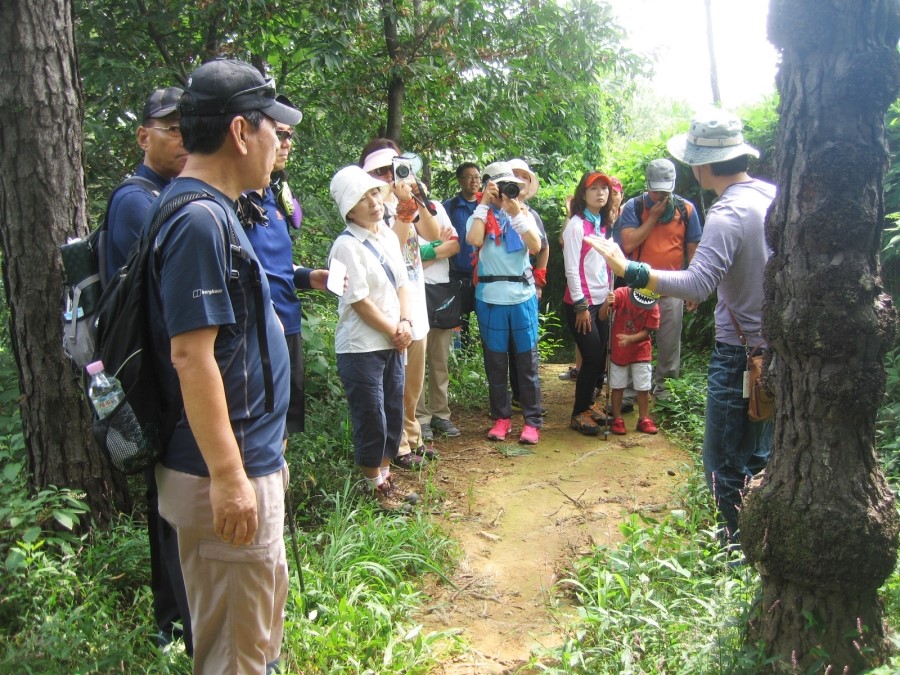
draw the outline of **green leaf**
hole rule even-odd
[[[20,463],[8,463],[3,468],[3,478],[7,481],[12,481],[18,476],[22,469],[23,465]]]
[[[70,531],[72,529],[77,518],[71,511],[65,510],[53,510],[53,518],[61,525]]]

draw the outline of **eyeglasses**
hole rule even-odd
[[[172,125],[168,126],[151,126],[146,128],[160,130],[170,137],[175,138],[181,137],[181,131],[179,125]]]
[[[480,181],[480,176],[477,174],[473,174],[471,175],[463,175],[461,179],[463,181],[473,182],[477,182]]]
[[[384,167],[380,167],[373,169],[370,173],[377,175],[375,176],[384,177],[389,173],[393,174],[393,170],[392,166],[385,166]]]
[[[276,129],[275,133],[278,139],[279,143],[290,142],[294,141],[294,129],[282,130]]]
[[[279,143],[294,142],[293,129],[287,130],[278,130],[276,129],[275,133],[278,139]]]
[[[266,98],[270,98],[274,99],[276,91],[274,80],[271,78],[267,78],[264,83],[235,93],[228,98],[220,110],[220,114],[224,114],[228,111],[228,107],[235,98],[248,94],[256,92],[262,92]]]

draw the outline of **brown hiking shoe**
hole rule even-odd
[[[570,427],[586,435],[597,435],[599,432],[599,427],[592,417],[589,411],[585,411],[576,415],[571,417]]]
[[[400,494],[387,482],[371,490],[366,484],[364,489],[370,498],[377,502],[380,511],[397,515],[404,515],[412,512],[412,506],[402,498]]]
[[[607,416],[601,403],[597,402],[590,407],[587,412],[596,424],[600,425],[606,425],[608,421]]]

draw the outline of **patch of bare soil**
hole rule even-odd
[[[574,607],[554,587],[561,571],[596,545],[620,541],[618,526],[630,513],[639,512],[662,515],[674,506],[674,493],[689,457],[662,434],[651,436],[634,431],[638,413],[625,414],[628,435],[588,437],[568,428],[575,384],[557,379],[564,366],[541,366],[543,404],[548,410],[539,445],[531,447],[532,454],[514,455],[527,447],[516,444],[522,421],[515,418],[510,442],[498,444],[485,439],[491,423],[485,411],[453,419],[463,433],[458,439],[437,438],[435,445],[441,456],[429,473],[444,494],[444,504],[437,517],[443,519],[465,552],[453,578],[455,587],[438,583],[429,589],[432,600],[424,609],[420,618],[427,631],[458,631],[470,649],[448,659],[433,673],[447,675],[519,672],[534,650],[561,645],[564,631],[574,615]],[[404,473],[399,477],[402,488],[422,491],[423,479]]]

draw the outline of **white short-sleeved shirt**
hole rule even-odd
[[[393,348],[390,336],[368,325],[352,307],[353,303],[368,298],[394,323],[400,320],[400,306],[397,289],[410,283],[396,235],[384,224],[380,222],[377,233],[348,222],[347,231],[351,234],[338,236],[332,246],[329,259],[337,259],[347,267],[347,287],[338,304],[338,321],[335,333],[335,353],[354,353],[375,351]],[[396,289],[385,272],[382,260],[390,267],[397,285]],[[378,253],[378,257],[363,244],[367,239]]]

